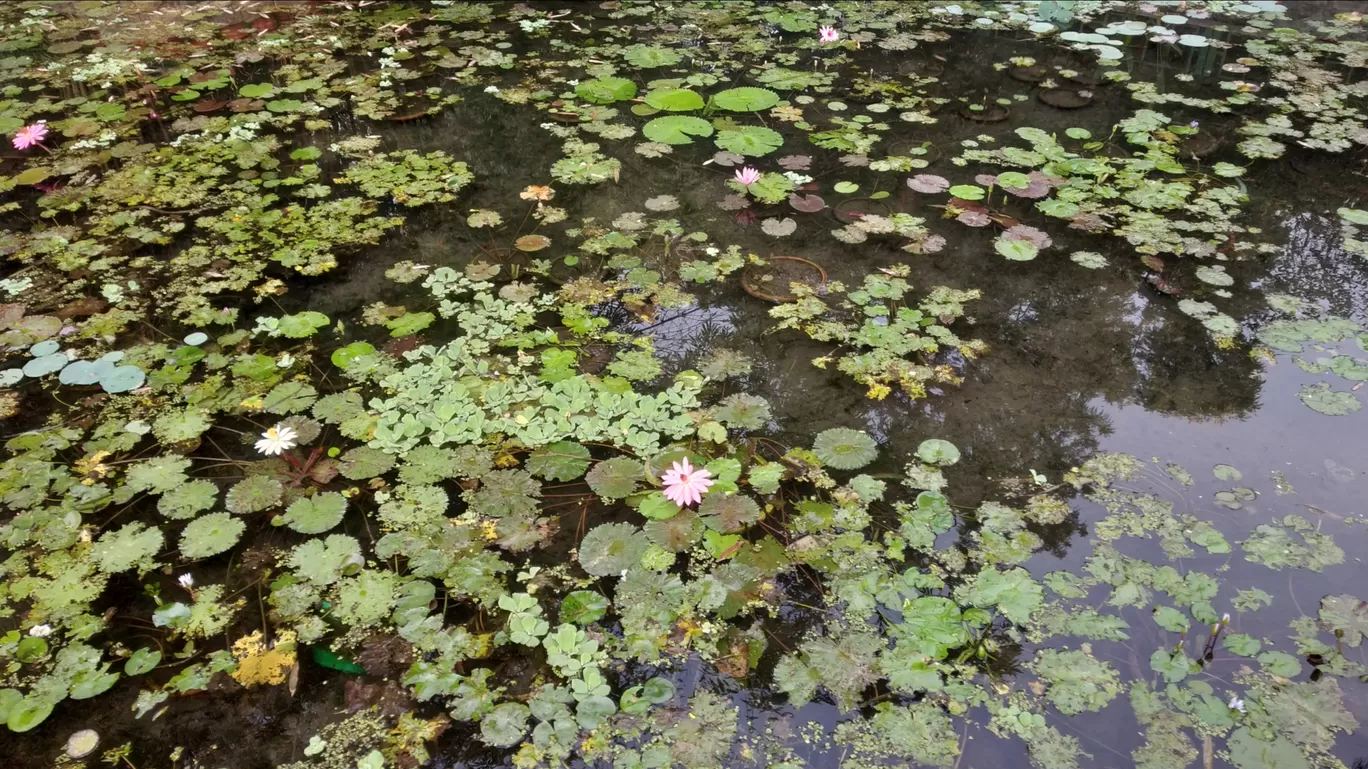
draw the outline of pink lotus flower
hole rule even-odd
[[[747,186],[756,183],[760,179],[762,174],[759,170],[749,167],[744,167],[735,172],[735,180],[741,184]]]
[[[671,469],[662,476],[665,496],[682,508],[701,501],[701,497],[714,482],[709,471],[703,468],[693,468],[687,458],[679,462],[674,462]]]
[[[838,32],[834,27],[828,26],[822,26],[819,30],[819,42],[823,44],[838,42],[840,36]]]
[[[31,125],[20,128],[13,138],[12,142],[15,149],[24,150],[41,143],[48,133],[48,128],[43,120]]]

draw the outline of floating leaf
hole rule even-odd
[[[847,428],[832,428],[818,434],[813,445],[813,451],[824,464],[839,470],[852,470],[860,468],[872,462],[878,455],[877,443],[865,432]]]
[[[1032,242],[1025,240],[1008,240],[1001,237],[994,241],[994,247],[997,252],[1009,260],[1018,261],[1029,261],[1035,259],[1039,252],[1039,248]]]
[[[685,89],[663,89],[649,92],[645,98],[646,103],[652,107],[663,111],[676,112],[697,110],[704,108],[704,100],[697,92]]]
[[[393,455],[368,447],[363,446],[349,450],[340,458],[339,471],[343,477],[352,480],[364,480],[378,476],[392,469],[395,463],[395,459]]]
[[[560,607],[560,619],[563,623],[567,622],[582,626],[596,621],[605,616],[610,606],[609,601],[598,592],[585,590],[578,590],[568,593],[562,601]]]
[[[1361,404],[1350,391],[1333,391],[1328,384],[1323,382],[1318,382],[1313,384],[1305,385],[1298,396],[1305,405],[1322,414],[1333,416],[1339,416],[1351,414],[1360,410]]]
[[[533,452],[527,461],[527,469],[535,475],[552,481],[570,481],[581,477],[589,467],[590,451],[581,444],[569,441],[558,441]]]
[[[752,87],[740,87],[721,91],[712,97],[712,104],[721,109],[737,112],[752,112],[771,108],[779,103],[780,97],[774,92],[767,89]]]
[[[1350,647],[1357,647],[1368,633],[1368,602],[1344,594],[1322,597],[1319,613],[1319,623],[1322,628],[1334,634]]]
[[[583,569],[591,575],[600,577],[614,576],[636,565],[649,546],[649,542],[645,535],[634,526],[624,523],[607,523],[594,528],[581,541],[579,549],[579,560]]]
[[[766,155],[778,149],[783,143],[783,136],[776,131],[763,127],[747,126],[742,128],[722,130],[717,133],[715,144],[721,149],[749,157]]]
[[[767,218],[761,222],[761,230],[766,234],[775,237],[781,237],[790,235],[797,230],[797,224],[794,219],[786,217],[781,219],[775,218]]]
[[[724,533],[734,533],[743,531],[751,525],[760,520],[762,514],[758,504],[751,498],[742,494],[732,494],[715,490],[705,495],[698,511],[704,524],[709,528]]]
[[[602,498],[610,500],[626,498],[635,492],[644,475],[644,467],[641,462],[627,457],[618,457],[599,462],[586,474],[585,479],[591,489]]]
[[[1067,650],[1045,649],[1038,652],[1035,659],[1030,663],[1031,669],[1049,685],[1046,696],[1063,715],[1071,716],[1090,711],[1096,712],[1106,706],[1121,690],[1118,673],[1108,664],[1081,650]]]
[[[624,78],[614,77],[602,77],[580,82],[575,88],[575,92],[580,98],[595,104],[607,104],[619,101],[625,101],[634,98],[638,91],[636,84],[632,81]]]
[[[283,494],[283,486],[279,480],[262,475],[248,477],[234,485],[228,492],[225,499],[225,505],[229,511],[240,515],[261,511],[275,506],[281,501]]]
[[[709,122],[697,117],[677,115],[671,115],[654,119],[645,124],[642,130],[644,135],[650,140],[671,145],[682,145],[691,143],[695,138],[711,136],[715,130]]]
[[[517,702],[506,702],[495,707],[480,719],[480,731],[483,742],[494,747],[509,747],[518,743],[527,731],[527,722],[531,715],[530,709],[524,704]]]
[[[199,512],[212,508],[216,502],[219,489],[213,482],[200,479],[178,485],[164,494],[158,502],[158,511],[169,519],[189,519],[195,517]]]
[[[218,512],[205,515],[190,522],[183,530],[179,549],[186,559],[198,559],[210,557],[226,551],[236,544],[245,530],[245,523],[227,513]]]
[[[940,439],[927,439],[918,446],[916,453],[921,460],[931,465],[946,466],[953,465],[959,461],[961,455],[957,447],[948,441]]]
[[[920,174],[907,179],[907,186],[917,192],[928,194],[941,193],[951,189],[950,181],[940,176],[928,174]]]
[[[311,497],[302,497],[291,503],[279,520],[284,525],[295,531],[305,534],[318,534],[330,530],[340,523],[344,516],[347,505],[345,497],[336,492],[324,492]]]

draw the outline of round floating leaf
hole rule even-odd
[[[79,385],[84,386],[96,384],[100,379],[102,371],[100,365],[93,362],[81,360],[73,362],[61,370],[59,377],[59,382],[64,385]]]
[[[1343,643],[1351,647],[1357,647],[1368,634],[1368,603],[1349,594],[1322,597],[1318,618],[1322,627],[1340,637]]]
[[[877,456],[877,444],[869,435],[862,431],[841,427],[826,430],[818,434],[814,442],[813,451],[824,464],[837,470],[852,470],[860,468],[872,462]]]
[[[1090,269],[1100,269],[1106,267],[1108,263],[1105,257],[1099,253],[1088,251],[1077,251],[1070,255],[1071,261],[1083,267]]]
[[[995,250],[1007,259],[1015,261],[1029,261],[1035,259],[1039,252],[1039,248],[1032,242],[1025,240],[1009,240],[999,237],[994,243]]]
[[[35,662],[43,658],[49,651],[49,645],[45,638],[32,636],[22,637],[14,649],[14,656],[19,662],[27,664]]]
[[[125,674],[132,676],[142,675],[154,669],[160,662],[163,656],[161,651],[147,648],[140,648],[131,655],[125,664]]]
[[[257,84],[250,84],[242,86],[239,90],[239,95],[246,98],[255,99],[263,99],[272,96],[275,92],[274,84],[269,83],[261,83]]]
[[[198,479],[177,486],[164,494],[158,502],[158,511],[169,519],[189,519],[195,517],[199,512],[211,508],[217,500],[218,488],[212,481]]]
[[[276,386],[263,397],[263,409],[269,413],[280,415],[289,414],[305,410],[311,406],[317,398],[317,389],[305,383],[294,381],[289,381]]]
[[[693,546],[702,536],[705,528],[696,513],[686,509],[667,519],[648,521],[645,525],[645,531],[651,542],[665,549],[676,553],[684,551]]]
[[[674,502],[670,500],[660,491],[654,491],[644,497],[638,507],[638,511],[647,518],[655,520],[663,520],[671,518],[679,514],[681,508]]]
[[[1234,466],[1227,464],[1218,464],[1212,467],[1213,477],[1223,481],[1233,483],[1240,481],[1243,477],[1241,472]]]
[[[1234,284],[1234,279],[1227,274],[1223,265],[1201,266],[1196,271],[1196,277],[1203,282],[1220,287],[1230,286]]]
[[[142,386],[146,377],[142,370],[134,366],[116,366],[100,377],[99,383],[106,392],[113,393],[127,392]]]
[[[103,572],[113,574],[134,569],[145,571],[156,564],[153,560],[164,544],[164,538],[160,528],[146,528],[142,523],[129,523],[117,530],[107,531],[99,537],[90,552],[91,557]]]
[[[848,181],[841,181],[833,184],[833,190],[838,193],[845,194],[855,193],[859,188],[859,184]]]
[[[718,131],[715,142],[719,148],[745,156],[762,156],[777,150],[783,143],[783,136],[776,131],[763,127],[748,126],[740,128]]]
[[[639,44],[627,48],[623,53],[625,60],[635,66],[645,68],[654,68],[664,66],[671,66],[678,63],[682,60],[682,56],[674,51],[667,48]]]
[[[958,462],[961,456],[960,452],[956,446],[949,442],[941,439],[928,439],[919,444],[916,454],[922,461],[932,465],[949,466]]]
[[[533,252],[545,249],[551,245],[551,239],[545,235],[535,234],[530,234],[518,238],[514,243],[515,248],[524,252]]]
[[[31,359],[24,365],[22,370],[24,375],[33,378],[45,376],[63,369],[70,361],[66,354],[61,352],[56,352]]]
[[[324,492],[311,497],[304,497],[293,502],[279,519],[282,524],[297,532],[305,534],[318,534],[330,530],[340,523],[346,511],[347,501],[339,492]]]
[[[1337,213],[1342,219],[1351,224],[1363,226],[1368,226],[1368,211],[1343,207],[1337,209]]]
[[[1223,637],[1223,644],[1226,649],[1239,656],[1252,657],[1259,653],[1262,643],[1256,638],[1247,634],[1231,634]]]
[[[119,674],[111,672],[105,673],[90,671],[83,671],[73,676],[70,691],[70,697],[74,700],[90,699],[112,688],[119,678]]]
[[[339,424],[364,413],[364,401],[360,394],[352,391],[343,391],[324,396],[314,403],[312,411],[314,417],[325,422],[333,424]]]
[[[986,194],[982,188],[974,185],[956,185],[949,188],[948,191],[951,195],[962,200],[973,201],[980,200],[984,198]]]
[[[238,542],[246,527],[244,522],[226,513],[218,512],[208,514],[190,522],[183,530],[179,549],[186,559],[198,559],[210,557],[226,551]]]
[[[535,475],[552,481],[572,481],[584,475],[589,466],[590,453],[588,449],[579,443],[568,441],[558,441],[533,452],[527,461],[527,469]]]
[[[18,733],[27,732],[42,723],[51,713],[54,706],[52,702],[35,694],[31,694],[10,708],[7,720],[7,726],[10,731]]]
[[[951,186],[948,180],[940,176],[929,174],[919,174],[907,179],[907,186],[917,192],[929,194],[933,194],[946,192]]]
[[[714,413],[716,419],[730,427],[751,430],[758,430],[764,427],[771,417],[771,409],[767,401],[762,397],[741,393],[736,393],[723,399]]]
[[[751,498],[742,494],[730,494],[723,492],[714,492],[705,496],[699,508],[699,513],[704,524],[709,528],[724,533],[738,533],[760,520],[761,512],[758,504]]]
[[[365,342],[356,342],[337,349],[333,352],[330,359],[334,365],[340,368],[344,368],[355,359],[365,356],[374,354],[376,351],[373,345]]]
[[[704,100],[697,92],[685,89],[666,89],[653,91],[646,94],[645,101],[649,106],[663,111],[676,112],[697,110],[704,108]]]
[[[720,92],[713,96],[712,103],[720,109],[737,112],[746,112],[757,111],[771,108],[779,103],[780,97],[774,92],[767,89],[752,87],[739,87]]]
[[[248,477],[234,485],[226,495],[225,505],[230,512],[238,514],[246,514],[261,511],[275,506],[280,502],[283,494],[283,485],[276,479],[261,475]]]
[[[653,119],[645,124],[642,130],[645,137],[654,141],[672,145],[682,145],[691,143],[695,137],[703,137],[712,136],[714,129],[709,122],[701,118],[691,116],[671,115]]]
[[[1030,187],[1032,181],[1030,177],[1025,174],[1018,172],[1005,172],[997,176],[997,185],[1008,190],[1022,190]]]
[[[567,594],[561,603],[560,612],[560,619],[562,623],[573,623],[579,625],[586,625],[600,619],[606,615],[610,605],[607,599],[596,591],[580,590]]]
[[[647,536],[629,523],[610,523],[598,526],[589,532],[580,543],[578,558],[582,567],[589,574],[599,577],[614,576],[636,565],[649,546]]]
[[[1297,658],[1285,652],[1274,651],[1260,653],[1257,658],[1263,671],[1271,675],[1287,678],[1293,678],[1301,674],[1301,663]]]
[[[591,489],[602,498],[610,500],[621,499],[633,494],[644,475],[644,465],[636,460],[625,457],[617,457],[597,463],[585,476],[586,481]]]
[[[342,478],[349,480],[363,480],[380,475],[394,467],[394,456],[368,446],[359,446],[342,455],[342,459],[338,466],[338,471],[342,473]]]
[[[676,686],[668,679],[656,676],[650,679],[642,685],[641,698],[655,705],[661,705],[673,699],[676,693]]]
[[[1331,390],[1329,384],[1322,382],[1306,385],[1298,396],[1308,407],[1322,414],[1333,416],[1346,415],[1360,411],[1361,405],[1352,392]]]
[[[60,351],[60,344],[52,339],[35,344],[30,348],[29,352],[31,356],[36,358],[51,355]]]
[[[483,742],[494,747],[508,747],[519,743],[527,730],[527,723],[531,713],[529,707],[519,702],[506,702],[499,705],[480,719],[480,729]]]
[[[632,81],[624,78],[614,77],[603,77],[581,82],[575,87],[575,92],[580,98],[595,104],[607,104],[631,99],[635,97],[638,91],[636,84]]]

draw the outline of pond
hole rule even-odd
[[[322,769],[990,766],[1286,769],[1358,766],[1368,755],[1368,589],[1364,584],[1368,438],[1360,391],[1368,376],[1368,5],[1349,2],[525,2],[89,2],[18,2],[0,6],[0,191],[0,426],[0,743],[16,765]]]

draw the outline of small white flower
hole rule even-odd
[[[1227,706],[1231,709],[1245,714],[1245,705],[1242,699],[1237,696],[1232,696]]]
[[[41,638],[49,636],[53,632],[53,628],[47,624],[38,624],[29,629],[29,633],[31,636]]]
[[[256,450],[266,455],[277,455],[296,446],[297,433],[294,429],[283,424],[278,424],[264,432],[261,439],[255,443]]]
[[[492,85],[485,87],[484,92],[491,94],[497,93],[501,90],[497,86]]]
[[[178,583],[181,587],[188,590],[192,588],[194,584],[194,580],[192,575],[188,573],[179,576]]]

